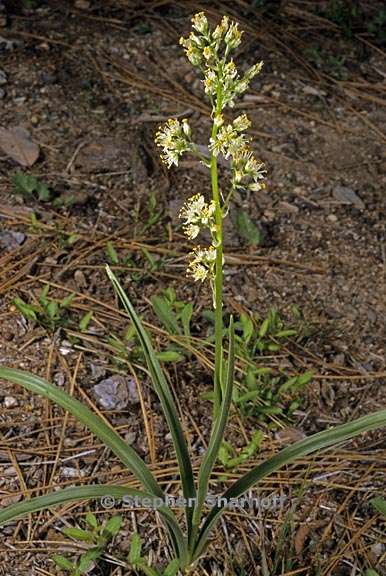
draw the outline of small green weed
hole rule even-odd
[[[80,576],[89,574],[92,567],[101,557],[108,543],[119,533],[122,523],[122,517],[116,515],[103,524],[99,524],[95,514],[89,513],[86,516],[85,529],[75,527],[65,528],[62,531],[66,536],[78,542],[88,545],[89,549],[83,553],[75,562],[61,555],[54,555],[53,559],[57,567],[69,573],[69,576]]]
[[[51,192],[47,185],[34,176],[20,171],[18,171],[13,175],[12,180],[13,185],[16,192],[27,198],[36,198],[42,202],[48,202],[51,200],[52,196]]]
[[[220,463],[227,469],[232,469],[236,468],[252,457],[259,449],[263,439],[263,431],[257,430],[252,436],[251,440],[243,447],[239,453],[236,450],[230,443],[223,441],[219,450],[218,457]]]
[[[68,311],[76,294],[70,294],[61,300],[50,299],[48,295],[50,288],[48,283],[41,291],[36,304],[27,303],[21,297],[16,297],[13,301],[13,303],[26,320],[32,321],[52,331],[56,329],[67,325],[69,318]]]
[[[59,195],[54,191],[45,183],[41,181],[35,176],[18,170],[12,177],[12,182],[15,192],[30,200],[33,199],[46,203],[50,203],[54,207],[58,208],[63,207],[69,207],[76,203],[76,198],[71,195]]]
[[[260,246],[263,242],[263,235],[261,230],[251,219],[248,214],[248,213],[242,210],[236,210],[235,213],[234,224],[238,233],[246,242],[250,246]]]

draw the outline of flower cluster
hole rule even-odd
[[[224,16],[220,24],[212,32],[209,28],[208,20],[203,12],[201,12],[192,17],[192,26],[194,30],[190,34],[188,38],[181,38],[180,43],[185,49],[186,54],[190,62],[195,66],[200,67],[204,65],[210,66],[216,64],[220,57],[219,55],[224,43],[226,54],[237,48],[241,41],[241,33],[238,29],[238,23],[230,22],[228,17]]]
[[[202,194],[196,194],[189,199],[182,208],[179,215],[184,221],[184,232],[189,239],[195,239],[203,228],[209,230],[211,237],[211,246],[203,249],[198,246],[192,253],[187,272],[197,281],[210,280],[215,300],[216,298],[215,278],[222,250],[222,232],[221,221],[228,211],[230,198],[235,189],[242,188],[257,191],[264,187],[261,181],[265,175],[264,165],[257,161],[250,147],[250,141],[246,134],[251,123],[245,114],[238,115],[230,124],[224,120],[223,111],[226,106],[233,106],[235,98],[246,91],[251,81],[261,70],[262,62],[256,64],[240,75],[230,55],[240,44],[242,34],[238,28],[238,24],[230,21],[226,15],[214,29],[210,29],[206,16],[202,11],[192,18],[193,30],[187,38],[181,38],[180,43],[184,48],[189,61],[200,69],[204,77],[203,81],[205,92],[211,100],[213,126],[209,146],[210,158],[209,162],[200,154],[199,149],[191,140],[191,130],[186,120],[170,119],[157,133],[155,141],[162,149],[161,159],[170,167],[178,164],[179,159],[183,153],[190,152],[197,155],[206,166],[211,167],[213,200],[207,202]],[[218,187],[216,157],[221,154],[229,161],[232,173],[230,191],[228,195],[222,194]]]
[[[232,188],[247,188],[252,191],[257,191],[265,187],[261,181],[264,177],[265,171],[264,164],[258,162],[249,146],[249,141],[244,132],[250,125],[250,121],[246,115],[242,114],[235,119],[232,123],[225,126],[222,124],[215,137],[211,138],[209,148],[215,156],[221,153],[225,158],[231,160],[232,176]]]
[[[187,273],[194,278],[195,281],[203,281],[208,277],[213,280],[215,273],[216,250],[214,246],[210,246],[210,247],[206,249],[202,249],[198,246],[191,254],[193,258],[190,262],[187,269]]]
[[[240,45],[242,32],[238,30],[238,24],[230,21],[226,15],[212,32],[205,14],[201,12],[192,17],[193,29],[188,38],[181,38],[180,43],[185,49],[186,54],[190,62],[201,69],[204,75],[204,88],[206,93],[212,100],[217,96],[219,87],[221,91],[221,108],[234,105],[234,99],[241,94],[246,91],[253,77],[259,73],[262,67],[262,62],[250,67],[244,75],[240,76],[232,59],[227,61],[229,54]]]
[[[196,238],[202,228],[205,227],[209,228],[211,232],[215,232],[215,203],[212,201],[208,204],[205,200],[203,195],[197,194],[190,198],[182,208],[179,215],[180,217],[185,219],[185,223],[184,231],[188,238],[192,239]]]
[[[161,156],[162,161],[170,168],[173,164],[177,166],[179,158],[183,153],[192,150],[192,144],[190,140],[191,130],[186,118],[181,122],[175,119],[169,119],[163,127],[160,127],[156,135],[155,141],[157,145],[163,149]]]

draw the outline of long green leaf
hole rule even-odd
[[[148,335],[125,292],[116,277],[107,265],[107,273],[121,301],[135,328],[151,375],[153,386],[160,400],[163,411],[171,433],[179,467],[181,478],[183,493],[185,500],[193,502],[196,494],[192,467],[187,446],[174,400]],[[190,531],[193,511],[193,507],[187,506],[186,511],[189,532]]]
[[[262,479],[279,469],[283,466],[316,451],[321,450],[350,439],[360,434],[386,425],[386,410],[382,410],[328,430],[320,432],[298,442],[284,449],[246,474],[225,491],[221,498],[218,506],[212,509],[202,527],[196,545],[193,559],[197,559],[205,548],[211,528],[220,515],[226,510],[223,504],[233,498],[238,498]]]
[[[80,402],[56,386],[52,385],[41,377],[17,369],[0,367],[0,377],[20,385],[32,392],[48,398],[72,414],[78,421],[82,423],[96,435],[121,461],[136,477],[150,493],[156,496],[163,497],[163,492],[152,474],[138,454],[109,426],[98,416]]]
[[[222,442],[231,404],[234,375],[234,358],[235,354],[234,347],[234,330],[233,317],[231,317],[229,328],[229,348],[227,372],[225,389],[219,413],[214,423],[207,451],[200,467],[196,507],[194,511],[193,522],[194,532],[198,528],[201,514],[207,493],[210,476],[216,461],[220,447]]]
[[[126,497],[137,498],[142,500],[147,499],[153,501],[154,495],[146,492],[122,486],[110,485],[91,485],[87,486],[72,487],[64,489],[17,503],[11,505],[0,511],[0,526],[15,519],[28,514],[49,508],[68,502],[80,501],[90,499],[109,497],[117,500],[121,500]],[[172,511],[167,506],[161,506],[156,510],[162,515],[170,531],[173,535],[173,539],[176,545],[176,550],[183,562],[186,561],[186,541]]]

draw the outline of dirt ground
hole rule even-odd
[[[160,162],[153,141],[156,127],[170,117],[188,117],[201,145],[207,142],[210,118],[201,83],[178,45],[179,36],[188,32],[190,15],[203,8],[214,22],[226,13],[238,20],[246,35],[237,59],[243,69],[261,59],[266,65],[236,109],[250,115],[255,152],[265,162],[268,173],[266,190],[252,196],[237,196],[233,209],[245,211],[260,233],[259,245],[251,247],[230,215],[226,227],[225,303],[228,313],[253,312],[264,318],[272,306],[289,322],[294,307],[301,311],[302,322],[310,329],[307,339],[290,339],[278,354],[263,355],[258,362],[293,375],[311,369],[315,375],[302,394],[300,406],[290,419],[279,419],[276,430],[252,416],[233,415],[228,439],[240,448],[258,426],[265,432],[262,447],[252,458],[228,474],[233,479],[266,456],[302,436],[386,407],[385,347],[386,79],[385,52],[381,41],[355,19],[349,32],[327,17],[327,2],[288,1],[269,9],[264,2],[172,2],[165,1],[117,2],[47,2],[37,8],[0,11],[0,128],[24,127],[40,148],[39,158],[25,168],[0,151],[0,363],[41,374],[102,413],[151,465],[156,476],[173,492],[178,481],[172,446],[155,397],[136,357],[117,358],[111,335],[123,338],[128,325],[104,272],[109,241],[119,257],[114,267],[161,350],[169,346],[169,338],[152,310],[150,298],[166,287],[174,287],[178,300],[195,303],[192,332],[198,343],[211,331],[200,312],[211,307],[210,288],[185,279],[185,255],[191,247],[182,235],[177,213],[184,200],[195,192],[210,193],[206,169],[188,157],[169,173]],[[386,493],[386,431],[380,430],[281,471],[261,484],[260,494],[281,493],[287,501],[278,511],[229,513],[215,532],[206,558],[193,574],[260,574],[265,560],[272,575],[361,576],[369,566],[386,575],[386,524],[370,505],[371,497]],[[0,506],[65,485],[99,482],[134,482],[109,452],[72,417],[45,401],[3,381],[0,387]],[[60,533],[64,525],[81,524],[89,507],[102,519],[112,513],[97,504],[67,505],[0,528],[0,576],[59,575],[50,557],[57,551],[80,551]],[[199,354],[165,366],[179,402],[196,466],[208,438],[210,405],[199,396],[210,388],[210,365]],[[124,527],[99,568],[89,573],[119,576],[133,573],[123,565],[133,530],[143,534],[144,552],[159,566],[171,557],[158,519],[145,513],[124,511]],[[51,296],[58,299],[75,292],[65,325],[46,326],[24,318],[13,302],[16,297],[34,305],[48,282]],[[134,387],[122,409],[107,409],[96,399],[93,387],[107,377],[128,372]],[[20,169],[48,185],[54,199],[46,202],[17,193],[12,178]],[[382,2],[359,4],[370,23],[382,8]],[[91,309],[93,318],[82,332],[78,322]]]

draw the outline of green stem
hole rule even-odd
[[[210,170],[211,172],[212,195],[216,208],[215,216],[216,220],[216,260],[214,290],[215,316],[215,358],[214,381],[214,418],[218,415],[222,399],[223,385],[222,370],[223,372],[223,256],[222,233],[222,223],[223,217],[219,193],[218,178],[217,157],[212,153]],[[212,138],[216,138],[218,127],[214,124],[212,130]]]

